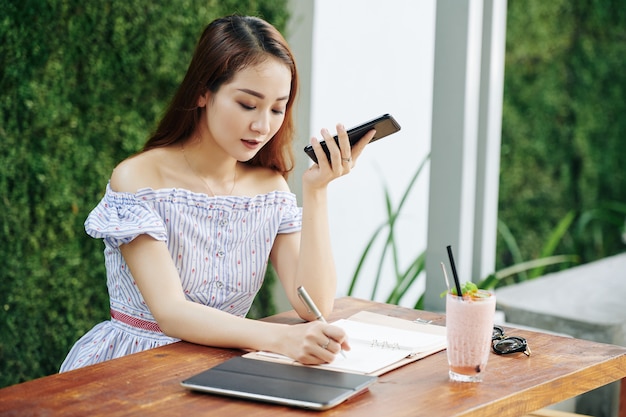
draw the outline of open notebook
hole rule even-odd
[[[343,328],[347,333],[351,349],[345,352],[346,358],[338,354],[332,363],[316,366],[320,368],[369,375],[379,375],[442,350],[446,348],[446,338],[445,327],[415,322],[363,311],[354,315],[349,318],[336,321],[330,324]],[[248,358],[299,365],[297,362],[285,356],[267,352],[253,352],[243,355]]]

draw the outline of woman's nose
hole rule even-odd
[[[269,115],[262,114],[264,115],[261,115],[252,123],[251,128],[252,130],[261,134],[265,134],[269,133],[270,129]]]

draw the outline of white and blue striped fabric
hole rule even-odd
[[[185,296],[190,300],[244,317],[263,282],[270,252],[277,234],[301,231],[302,212],[293,193],[277,191],[252,197],[236,196],[211,196],[182,189],[143,189],[135,193],[122,193],[113,191],[109,183],[104,197],[87,218],[84,228],[91,237],[104,239],[104,253],[112,319],[97,325],[76,343],[61,366],[61,372],[171,343],[177,340],[162,333],[145,303],[118,247],[144,233],[166,243],[180,277]]]

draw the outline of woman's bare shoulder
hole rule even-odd
[[[132,193],[144,188],[150,188],[157,189],[162,187],[162,170],[163,164],[167,159],[167,152],[170,152],[165,148],[158,148],[152,150],[140,153],[130,157],[123,161],[115,167],[111,176],[111,186],[115,191]]]

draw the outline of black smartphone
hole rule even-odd
[[[347,131],[351,147],[356,143],[368,132],[373,129],[377,131],[370,143],[392,134],[400,130],[400,126],[396,120],[389,114],[385,114],[348,130]],[[304,148],[304,152],[316,163],[318,162],[312,146],[308,145]],[[330,161],[330,153],[324,141],[321,141],[320,143],[329,161]],[[338,143],[338,137],[336,134],[333,139]]]

